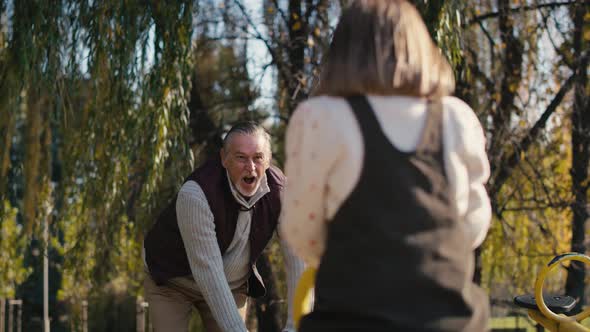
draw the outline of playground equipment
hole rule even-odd
[[[579,261],[590,265],[590,257],[577,253],[567,253],[554,257],[547,265],[542,268],[537,277],[535,284],[535,291],[534,295],[528,294],[515,297],[514,302],[517,305],[528,309],[529,316],[551,332],[590,332],[590,329],[579,323],[590,315],[590,307],[586,308],[581,312],[570,317],[564,314],[568,312],[575,306],[576,302],[572,297],[564,295],[562,296],[549,296],[543,293],[543,288],[545,279],[548,273],[561,263],[569,261]]]
[[[576,302],[572,297],[565,295],[542,295],[545,278],[549,272],[562,263],[569,261],[579,261],[585,263],[590,264],[590,257],[577,253],[565,253],[554,258],[545,266],[541,270],[538,275],[535,284],[535,294],[520,295],[514,298],[514,303],[519,306],[528,309],[529,317],[540,324],[550,332],[590,332],[590,329],[579,323],[590,315],[590,307],[586,308],[581,312],[572,316],[564,315],[575,307]],[[309,268],[301,275],[294,297],[294,309],[293,316],[296,329],[298,329],[300,320],[303,315],[311,311],[313,299],[312,292],[315,281],[316,269]]]
[[[315,282],[316,269],[312,268],[307,268],[302,274],[300,278],[294,295],[293,318],[296,330],[299,328],[299,324],[300,320],[303,315],[308,313],[312,310],[313,300],[312,292]]]

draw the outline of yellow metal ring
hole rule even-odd
[[[578,314],[573,316],[558,315],[551,311],[545,304],[542,292],[546,275],[560,263],[568,261],[579,261],[590,265],[590,257],[582,254],[572,252],[557,256],[550,261],[547,265],[542,268],[537,277],[535,285],[535,297],[538,308],[547,318],[560,322],[565,322],[580,321],[589,316],[590,316],[590,306]]]
[[[315,282],[316,269],[312,268],[308,268],[301,275],[294,295],[293,318],[294,323],[296,330],[299,328],[299,323],[302,316],[310,312],[312,308],[312,294],[311,290],[313,289]]]

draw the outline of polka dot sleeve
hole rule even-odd
[[[286,136],[286,161],[285,170],[288,180],[283,203],[283,220],[281,228],[281,232],[287,242],[295,252],[299,256],[309,265],[314,267],[318,265],[325,246],[326,229],[325,206],[327,180],[331,166],[336,158],[337,151],[334,147],[333,131],[330,127],[330,114],[324,110],[312,108],[309,104],[303,103],[295,111],[290,121]]]

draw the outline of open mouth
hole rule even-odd
[[[249,185],[254,183],[256,178],[253,176],[249,177],[251,176],[247,176],[243,178],[243,180],[246,184],[250,184]]]

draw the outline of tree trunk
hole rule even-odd
[[[222,141],[220,136],[222,129],[217,127],[209,115],[200,93],[200,87],[198,74],[195,70],[193,74],[190,98],[188,105],[190,112],[189,124],[192,135],[190,144],[193,146],[199,146],[204,145],[199,156],[197,156],[197,161],[205,160],[219,153],[222,146]]]
[[[521,69],[523,58],[523,47],[522,42],[515,33],[514,22],[512,18],[509,14],[510,5],[508,0],[498,0],[499,20],[498,18],[500,37],[502,41],[506,46],[504,54],[505,63],[500,90],[501,94],[496,106],[492,111],[491,116],[493,125],[491,145],[489,149],[489,155],[491,164],[492,182],[493,180],[493,175],[498,171],[497,166],[502,166],[500,162],[503,156],[503,152],[507,131],[514,106],[514,102],[516,94],[516,87],[520,86],[521,76]],[[475,251],[475,265],[474,282],[479,285],[481,282],[482,267],[481,256],[481,250]],[[495,202],[494,196],[498,194],[499,190],[489,192],[492,203]]]
[[[574,55],[577,60],[573,69],[577,74],[574,86],[574,102],[572,116],[572,167],[571,171],[572,181],[572,190],[575,200],[571,206],[573,216],[572,223],[572,235],[571,250],[580,253],[586,253],[585,238],[585,226],[589,217],[588,204],[588,193],[590,149],[590,105],[588,97],[585,92],[588,87],[588,79],[586,72],[588,65],[588,57],[581,57],[588,52],[587,41],[583,39],[584,16],[588,14],[588,7],[578,2],[570,11],[574,24],[573,43]],[[579,313],[584,304],[584,282],[586,274],[584,265],[580,262],[572,262],[568,269],[568,274],[566,284],[566,293],[578,300],[574,311]]]
[[[287,50],[287,54],[289,61],[289,66],[288,70],[290,74],[290,81],[286,83],[287,101],[286,105],[290,116],[301,99],[305,99],[306,96],[303,92],[304,85],[306,82],[306,78],[304,74],[304,63],[305,45],[308,28],[308,23],[302,15],[302,0],[289,0],[289,19],[288,23],[289,39],[289,46]],[[306,10],[310,10],[308,7]]]

